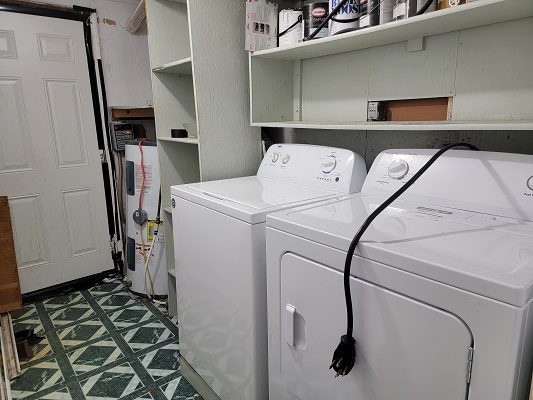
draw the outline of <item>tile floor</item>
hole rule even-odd
[[[29,361],[20,363],[24,373],[12,382],[13,398],[59,400],[149,399],[160,400],[201,400],[201,398],[179,372],[179,351],[178,328],[174,319],[169,319],[163,309],[145,300],[133,300],[121,283],[106,283],[92,288],[30,304],[12,314],[15,331],[32,327],[36,333],[47,337],[34,348],[35,356]]]

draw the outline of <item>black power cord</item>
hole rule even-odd
[[[417,11],[416,16],[422,15],[423,14],[428,10],[431,5],[435,0],[427,0],[425,4],[421,7],[421,9]]]
[[[352,259],[356,248],[362,236],[375,219],[381,213],[415,183],[431,166],[440,157],[446,152],[457,147],[462,147],[476,151],[480,151],[476,146],[466,143],[455,143],[444,147],[435,154],[431,158],[412,178],[386,200],[367,218],[359,229],[351,242],[345,259],[344,276],[344,288],[347,317],[347,333],[341,337],[340,343],[334,352],[332,363],[329,368],[333,368],[336,373],[336,377],[348,375],[355,363],[356,353],[355,346],[356,342],[353,336],[353,308],[351,296],[350,280]]]
[[[302,15],[299,15],[296,21],[290,26],[286,29],[280,33],[278,34],[278,38],[283,36],[289,32],[292,29],[299,24],[301,24],[303,19]]]

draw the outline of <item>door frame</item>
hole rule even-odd
[[[95,121],[98,147],[104,161],[101,165],[103,178],[107,215],[109,238],[114,269],[97,275],[107,276],[112,272],[123,273],[122,248],[122,234],[120,216],[118,209],[116,182],[113,177],[116,169],[115,161],[110,150],[111,139],[110,135],[106,95],[101,55],[97,28],[91,29],[97,26],[97,17],[95,9],[78,6],[74,5],[70,7],[52,4],[34,3],[30,1],[24,1],[0,0],[0,11],[78,21],[83,24],[87,62]],[[39,297],[46,293],[63,290],[63,287],[70,287],[71,283],[66,283],[27,294],[22,297],[26,298]],[[95,280],[95,276],[88,276],[86,280],[91,282]]]

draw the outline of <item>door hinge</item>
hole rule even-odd
[[[471,346],[468,350],[467,360],[466,379],[467,384],[470,384],[471,380],[473,363],[474,350]]]

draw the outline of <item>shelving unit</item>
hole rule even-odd
[[[189,144],[198,145],[199,141],[198,138],[192,137],[182,138],[163,137],[161,138],[157,139],[161,141],[172,142]]]
[[[533,81],[531,77],[533,60],[533,0],[477,0],[467,4],[341,35],[314,40],[291,46],[258,51],[250,55],[251,125],[261,127],[354,130],[533,130]],[[408,122],[367,122],[367,101],[432,98],[434,97],[453,97],[453,103],[450,121]]]
[[[309,41],[295,45],[255,52],[252,57],[294,61],[325,56],[380,46],[416,38],[422,36],[430,36],[519,19],[533,16],[533,3],[529,0],[479,0],[457,7],[453,7],[435,12],[431,12],[418,16],[340,35]]]
[[[497,130],[520,131],[526,131],[533,130],[533,120],[520,120],[516,121],[511,120],[507,121],[424,121],[390,122],[386,121],[382,122],[348,122],[344,123],[334,122],[311,122],[307,123],[303,121],[266,122],[254,123],[255,126],[297,129],[343,130],[387,131],[440,131],[444,130],[455,131],[492,131]]]
[[[192,75],[192,57],[187,57],[187,58],[173,62],[168,63],[158,67],[153,68],[152,71],[155,72],[174,74],[183,75]]]
[[[171,315],[176,315],[176,287],[174,261],[172,218],[170,187],[178,184],[227,178],[255,174],[261,158],[260,128],[250,127],[247,54],[244,50],[244,36],[240,28],[245,18],[245,3],[232,0],[219,0],[215,2],[152,0],[146,0],[149,51],[152,70],[152,85],[162,187],[163,219],[169,278],[169,311]],[[171,138],[170,131],[175,128],[188,130],[189,138]],[[211,24],[206,30],[206,21]]]

